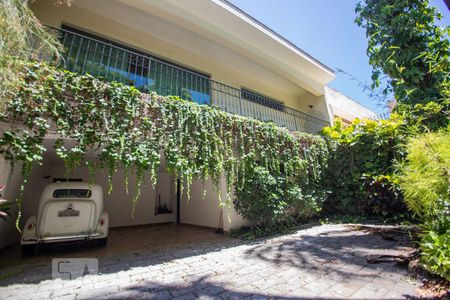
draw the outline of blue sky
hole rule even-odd
[[[365,36],[365,31],[354,23],[355,15],[354,9],[358,0],[228,0],[268,26],[322,62],[334,69],[341,69],[351,74],[360,81],[370,83],[371,67],[368,63],[368,58],[366,54],[367,40]],[[368,93],[363,91],[356,81],[350,79],[347,75],[336,72],[336,79],[329,85],[378,113],[384,112],[384,106],[369,97]],[[443,20],[439,22],[440,26],[450,25],[450,14],[445,5],[443,0],[430,0],[431,5],[436,6],[444,16]]]

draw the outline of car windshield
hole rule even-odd
[[[91,190],[87,189],[56,189],[53,194],[53,198],[90,198],[91,196]]]

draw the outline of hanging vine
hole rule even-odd
[[[179,178],[186,194],[190,195],[189,188],[194,179],[206,180],[211,179],[220,195],[219,181],[224,175],[227,185],[227,195],[221,205],[231,203],[231,190],[234,185],[243,186],[247,171],[261,165],[277,173],[283,172],[288,177],[303,182],[320,180],[322,172],[327,162],[328,150],[322,138],[308,134],[290,131],[270,123],[266,123],[240,116],[229,114],[213,107],[195,104],[176,97],[162,97],[155,94],[143,94],[135,88],[117,83],[107,83],[88,75],[81,75],[54,68],[43,63],[16,61],[20,66],[20,81],[15,95],[8,104],[8,109],[1,117],[4,130],[0,138],[0,151],[10,163],[22,162],[24,180],[29,177],[33,164],[42,163],[45,148],[42,143],[49,133],[57,137],[54,146],[57,156],[63,159],[67,170],[72,170],[85,163],[93,175],[97,169],[109,169],[110,188],[112,178],[119,167],[124,168],[127,186],[129,172],[137,174],[137,191],[132,199],[134,207],[140,195],[141,186],[144,176],[148,174],[153,185],[157,183],[157,173],[163,156],[168,171]],[[88,152],[97,154],[97,160],[86,160]],[[236,182],[239,173],[240,182]]]

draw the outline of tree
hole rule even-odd
[[[29,8],[27,0],[0,0],[0,115],[3,115],[6,105],[11,98],[15,96],[17,92],[17,85],[20,79],[18,69],[15,59],[27,59],[39,56],[59,58],[62,47],[56,37],[46,30]],[[10,214],[11,202],[2,199],[0,194],[0,218],[5,220]],[[59,0],[54,3],[69,5],[69,0]]]
[[[369,57],[369,63],[373,66],[372,77],[373,82],[372,88],[378,88],[381,84],[381,76],[387,75],[388,84],[383,91],[387,94],[393,92],[400,110],[415,107],[415,109],[424,107],[431,102],[438,104],[445,119],[448,114],[450,91],[450,65],[449,58],[450,44],[448,38],[449,28],[439,28],[434,21],[443,18],[436,8],[430,7],[428,0],[364,0],[357,4],[356,12],[357,14],[356,23],[365,29],[368,40],[367,53]]]
[[[449,170],[448,171],[449,155],[448,147],[449,137],[450,69],[449,55],[450,47],[448,36],[450,29],[436,26],[435,21],[443,17],[436,9],[429,6],[429,0],[363,0],[356,7],[357,16],[356,23],[365,29],[368,40],[367,54],[372,68],[372,88],[380,87],[380,76],[387,75],[388,84],[383,91],[387,94],[393,91],[397,104],[396,111],[402,114],[407,124],[401,131],[408,132],[410,141],[406,149],[406,158],[397,162],[397,174],[395,178],[410,210],[423,221],[422,228],[426,230],[421,236],[420,244],[422,265],[431,272],[449,279],[450,252],[449,241],[450,225],[448,196]],[[428,133],[414,137],[417,128],[423,128],[427,131],[445,127],[436,133]],[[391,147],[398,149],[405,146],[406,138]]]
[[[48,32],[34,15],[30,9],[27,0],[0,0],[0,114],[6,103],[14,93],[14,86],[18,79],[17,74],[16,66],[13,58],[28,59],[38,55],[43,56],[59,57],[59,54],[62,49],[57,37]],[[54,3],[63,3],[61,0]],[[66,5],[69,2],[65,1]]]

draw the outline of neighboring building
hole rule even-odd
[[[392,100],[387,101],[387,109],[389,113],[392,113],[397,104],[397,102],[395,98],[390,99]]]
[[[42,23],[54,28],[65,47],[64,67],[71,71],[90,74],[136,86],[144,92],[155,91],[162,95],[176,95],[202,104],[213,105],[225,111],[273,122],[289,129],[315,133],[331,122],[326,97],[326,85],[335,78],[333,71],[285,39],[228,2],[221,0],[75,0],[70,7],[54,5],[55,0],[38,0],[32,2],[32,9]],[[218,208],[216,194],[210,182],[205,183],[208,199],[202,202],[203,186],[201,182],[193,182],[190,202],[180,199],[174,191],[174,178],[161,167],[159,174],[159,183],[153,190],[149,184],[143,189],[134,219],[131,218],[131,196],[126,193],[123,184],[123,170],[119,170],[114,180],[115,191],[110,195],[105,195],[105,210],[109,212],[112,226],[123,226],[164,222],[178,222],[217,228],[220,216],[224,212],[225,231],[243,224],[243,220],[232,210],[230,214],[231,224],[226,216],[227,209]],[[65,171],[62,161],[57,158],[52,147],[53,140],[49,138],[46,143],[48,149],[42,166],[36,167],[25,189],[23,218],[35,213],[38,198],[45,185],[60,177],[64,177]],[[20,177],[16,171],[7,186],[6,198],[15,198]],[[13,240],[16,233],[2,225],[0,229],[2,236],[1,247]],[[88,180],[88,169],[80,167],[70,176],[75,179]],[[98,171],[95,182],[107,187],[107,174]],[[174,212],[170,214],[156,214],[160,202]],[[226,189],[224,179],[222,189],[224,194]]]
[[[329,107],[330,114],[333,120],[336,118],[340,118],[344,124],[350,124],[353,120],[357,118],[361,119],[365,118],[372,119],[377,119],[377,114],[371,110],[363,106],[354,100],[332,88],[326,86],[326,96]]]

